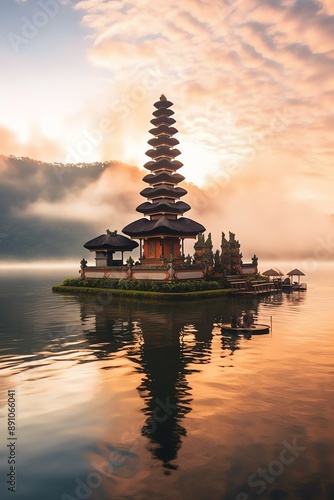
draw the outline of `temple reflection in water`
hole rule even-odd
[[[189,384],[187,376],[196,371],[201,371],[200,365],[211,362],[213,333],[215,327],[221,337],[222,358],[231,356],[235,350],[239,348],[240,338],[234,335],[230,336],[220,334],[219,323],[228,321],[232,312],[239,312],[240,308],[250,310],[257,316],[259,301],[256,297],[235,300],[215,301],[208,303],[193,302],[181,304],[114,300],[109,304],[99,304],[94,297],[88,298],[75,298],[80,302],[81,316],[84,326],[85,334],[96,357],[100,359],[108,359],[120,351],[125,352],[126,357],[134,363],[136,371],[141,375],[141,381],[137,389],[144,402],[142,410],[145,420],[140,433],[149,440],[149,449],[152,455],[162,463],[166,473],[177,466],[172,463],[176,458],[186,432],[182,422],[185,417],[192,409],[192,389]]]

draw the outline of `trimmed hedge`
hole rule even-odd
[[[116,280],[110,279],[94,279],[84,280],[80,278],[67,278],[63,280],[63,286],[67,287],[79,287],[95,289],[94,288],[120,290],[129,290],[166,293],[180,293],[215,290],[221,290],[225,288],[222,284],[216,281],[196,280],[192,280],[173,282],[166,282],[144,281],[125,279]]]

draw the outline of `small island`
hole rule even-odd
[[[88,266],[85,257],[80,261],[80,279],[65,279],[62,285],[52,287],[54,291],[77,293],[107,293],[107,290],[114,295],[121,295],[151,298],[195,298],[210,297],[243,290],[256,293],[268,293],[273,290],[272,284],[267,284],[268,278],[258,274],[258,259],[255,254],[249,263],[243,263],[239,242],[233,233],[229,231],[229,238],[222,232],[220,250],[213,251],[211,232],[205,237],[206,228],[198,222],[184,216],[191,208],[189,204],[181,200],[188,192],[178,185],[186,178],[177,171],[184,165],[176,159],[182,153],[175,147],[180,143],[174,136],[178,131],[173,125],[177,122],[173,117],[172,103],[162,94],[160,98],[154,105],[155,109],[151,123],[154,127],[148,131],[154,137],[147,142],[152,147],[145,154],[151,159],[143,166],[150,172],[144,176],[143,180],[148,186],[139,193],[147,200],[135,209],[144,216],[125,226],[120,234],[117,229],[98,236],[84,244],[85,249],[95,253],[95,266]],[[193,256],[184,254],[184,240],[195,239]],[[124,263],[124,253],[130,253],[139,246],[139,259],[135,261],[130,255]],[[254,283],[266,286],[254,288]]]

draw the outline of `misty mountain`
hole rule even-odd
[[[95,222],[92,218],[86,218],[84,214],[74,213],[74,208],[71,203],[66,203],[70,199],[79,198],[87,186],[94,186],[108,170],[113,171],[122,165],[114,161],[109,162],[77,165],[66,165],[59,163],[46,163],[27,158],[21,158],[0,156],[0,171],[1,175],[0,186],[0,259],[23,259],[32,260],[41,258],[70,257],[80,257],[87,254],[82,245],[91,238],[99,234],[99,225],[106,226],[109,220]],[[86,200],[88,208],[90,203],[96,204],[96,200],[88,198]],[[49,210],[51,206],[55,206],[55,213]],[[59,206],[63,206],[63,213],[59,212]],[[39,205],[41,210],[33,209]]]

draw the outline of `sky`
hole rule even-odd
[[[2,66],[0,101],[0,154],[29,157],[39,161],[71,163],[116,161],[128,164],[117,177],[117,182],[106,175],[104,188],[128,196],[127,180],[136,167],[143,177],[142,165],[147,161],[145,154],[154,104],[162,92],[173,102],[183,167],[180,171],[191,185],[186,201],[194,208],[188,215],[216,232],[218,245],[220,230],[234,230],[248,249],[260,247],[266,253],[273,248],[313,255],[320,240],[332,239],[334,206],[333,140],[334,56],[334,3],[330,0],[163,0],[152,1],[84,0],[8,0],[0,6],[0,55]],[[61,218],[67,209],[67,219],[74,213],[67,199],[61,209],[41,194],[25,208],[36,217]],[[102,207],[90,209],[87,195],[71,201],[76,208],[86,202],[86,208],[75,212],[75,221],[82,213],[82,220],[96,215],[96,225],[100,226]],[[134,209],[141,200],[133,199],[133,214],[121,217],[124,225],[138,217]],[[101,192],[93,184],[91,193]],[[139,180],[138,192],[144,187]]]

